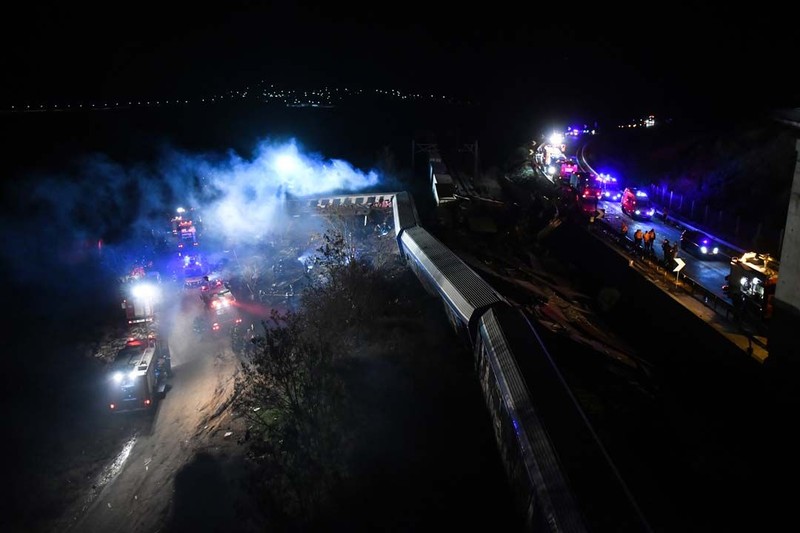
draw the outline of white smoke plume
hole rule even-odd
[[[101,253],[115,259],[115,267],[128,264],[147,253],[146,248],[154,236],[170,230],[169,221],[177,206],[192,207],[201,212],[205,234],[223,242],[244,244],[264,236],[285,223],[287,199],[319,194],[373,190],[380,180],[376,171],[361,171],[344,161],[306,152],[295,138],[277,143],[266,139],[258,142],[251,155],[242,155],[232,151],[221,154],[193,154],[175,149],[165,150],[156,163],[126,166],[102,155],[85,156],[75,168],[58,176],[37,176],[13,194],[20,194],[14,212],[3,214],[4,252],[12,275],[33,281],[57,271],[60,267],[81,261],[87,254]]]

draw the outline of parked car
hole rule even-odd
[[[635,219],[650,220],[654,214],[655,210],[646,192],[634,188],[628,187],[623,190],[621,202],[621,211]]]
[[[720,247],[719,243],[709,236],[699,231],[686,229],[681,233],[680,242],[681,249],[690,253],[701,259],[712,260],[719,259],[723,259],[720,253]]]

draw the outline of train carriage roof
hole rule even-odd
[[[413,254],[417,256],[425,269],[435,280],[444,292],[446,296],[456,307],[465,319],[469,320],[475,310],[498,302],[505,301],[497,292],[454,253],[423,228],[417,226],[405,230],[402,238]]]

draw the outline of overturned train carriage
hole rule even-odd
[[[470,346],[474,344],[476,327],[475,321],[480,315],[479,311],[483,310],[494,304],[504,301],[501,297],[457,256],[422,227],[417,226],[405,229],[400,237],[401,250],[409,265],[429,292],[440,297],[450,322],[456,331]]]
[[[539,532],[605,531],[626,532],[650,530],[633,498],[560,374],[531,323],[456,255],[421,226],[411,196],[403,192],[395,194],[393,205],[396,237],[401,254],[429,292],[440,297],[452,327],[472,349],[485,400],[494,423],[496,440],[506,470],[528,530]]]

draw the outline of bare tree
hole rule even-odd
[[[303,315],[290,312],[282,315],[274,311],[272,317],[262,323],[264,335],[255,339],[257,346],[251,362],[237,383],[236,408],[250,422],[250,452],[265,475],[259,477],[264,497],[294,520],[312,519],[329,501],[334,489],[345,475],[346,433],[341,422],[344,415],[345,390],[334,364],[337,352],[334,345],[308,332],[318,328],[309,328]]]
[[[314,263],[315,282],[302,293],[300,311],[284,313],[273,311],[270,320],[262,322],[263,334],[254,340],[255,348],[236,384],[236,410],[249,421],[249,450],[258,468],[256,482],[273,510],[278,510],[295,523],[313,519],[326,511],[348,476],[355,433],[359,429],[352,424],[358,407],[353,405],[347,392],[345,375],[355,353],[376,353],[385,348],[379,340],[369,338],[369,330],[396,306],[399,297],[389,277],[358,256],[355,239],[348,231],[346,217],[335,221],[338,229],[331,228],[320,236]]]

